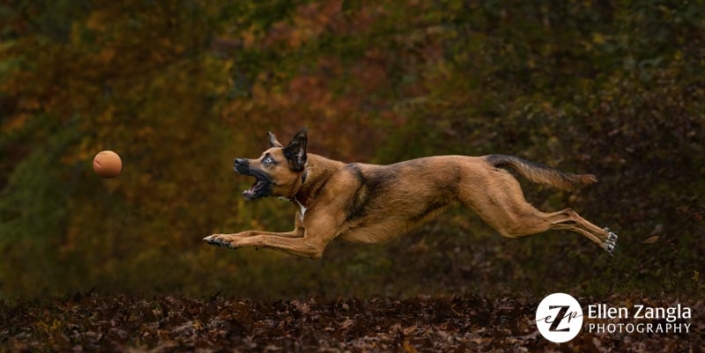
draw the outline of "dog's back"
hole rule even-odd
[[[347,165],[338,172],[344,174],[346,178],[354,180],[355,186],[350,192],[339,196],[346,198],[345,230],[338,236],[345,240],[369,243],[384,241],[404,233],[435,216],[450,206],[458,203],[462,188],[470,187],[488,179],[486,173],[489,166],[486,160],[480,157],[454,156],[435,156],[410,160],[389,165],[379,165],[356,163]]]

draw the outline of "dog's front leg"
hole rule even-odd
[[[210,239],[223,238],[244,238],[251,237],[259,235],[266,235],[284,237],[303,237],[303,230],[297,230],[292,231],[288,232],[272,232],[252,230],[231,234],[214,234],[203,239],[211,244]],[[217,243],[212,245],[218,245]]]
[[[301,213],[297,212],[295,220],[295,227],[293,231],[287,232],[272,232],[253,230],[243,231],[238,233],[230,234],[214,234],[203,239],[203,240],[208,242],[208,244],[226,246],[219,244],[215,243],[215,239],[238,238],[243,238],[250,237],[258,235],[267,235],[285,237],[301,237],[304,235],[304,231],[303,224],[301,220],[300,214]]]
[[[302,237],[292,237],[282,236],[282,234],[264,232],[258,234],[246,237],[237,237],[233,235],[223,234],[212,235],[204,239],[210,244],[236,249],[245,247],[268,248],[299,256],[314,258],[321,258],[324,246],[322,246],[310,238]]]
[[[304,234],[303,229],[298,228],[290,232],[271,232],[251,230],[233,234],[214,234],[204,238],[203,240],[207,242],[211,245],[226,247],[233,249],[236,249],[243,246],[239,246],[235,245],[240,243],[238,239],[252,238],[250,237],[263,236],[291,238],[302,237]]]
[[[335,237],[337,227],[327,214],[325,217],[311,217],[312,221],[304,227],[298,227],[293,232],[281,233],[251,231],[235,234],[215,234],[203,239],[212,245],[222,246],[234,249],[245,247],[268,248],[299,256],[314,258],[320,258],[328,242]],[[249,236],[238,236],[245,233]]]

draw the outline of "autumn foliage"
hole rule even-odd
[[[701,2],[533,1],[262,1],[47,1],[1,0],[0,13],[0,300],[55,295],[98,289],[123,293],[208,295],[218,293],[256,298],[320,295],[380,295],[529,293],[539,295],[561,290],[580,295],[605,295],[617,291],[691,296],[701,292],[705,202],[705,131],[705,7]],[[232,158],[257,156],[266,145],[266,131],[273,130],[283,141],[304,124],[310,129],[309,151],[342,160],[387,163],[428,155],[508,153],[573,172],[597,174],[599,183],[572,195],[526,183],[527,198],[543,210],[573,207],[585,217],[620,234],[619,248],[614,259],[576,235],[558,232],[523,240],[503,240],[468,212],[451,212],[404,238],[379,247],[333,243],[318,263],[264,251],[227,251],[206,246],[200,239],[209,234],[253,229],[290,230],[295,208],[277,200],[244,201],[239,194],[252,180],[232,174]],[[94,154],[106,148],[120,153],[124,166],[121,176],[112,180],[99,179],[90,168]]]

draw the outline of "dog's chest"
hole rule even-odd
[[[298,205],[299,206],[300,212],[300,221],[303,222],[305,213],[307,209],[304,205],[297,200],[295,199],[292,200]],[[283,197],[280,197],[278,198],[284,201],[293,201],[289,199]]]
[[[306,207],[297,200],[295,198],[294,200],[299,207],[300,209],[300,221],[303,222],[305,213],[307,209],[307,207]]]

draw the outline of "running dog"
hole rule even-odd
[[[272,196],[287,200],[296,206],[295,229],[289,232],[271,232],[252,230],[234,234],[214,234],[203,239],[210,244],[235,249],[245,247],[268,248],[315,259],[321,258],[328,243],[335,238],[353,242],[374,243],[383,242],[407,232],[432,218],[450,206],[460,204],[472,210],[504,237],[519,238],[551,230],[568,230],[588,238],[612,255],[618,237],[607,228],[600,228],[584,219],[571,209],[550,213],[541,212],[527,202],[517,180],[502,167],[512,168],[519,174],[533,182],[549,185],[567,191],[573,191],[597,181],[595,176],[570,174],[512,156],[495,154],[479,157],[457,156],[438,156],[415,159],[385,166],[359,163],[344,163],[306,152],[307,130],[304,128],[297,132],[286,148],[269,132],[270,147],[258,159],[234,159],[234,169],[237,173],[254,177],[256,182],[242,195],[249,200]]]

